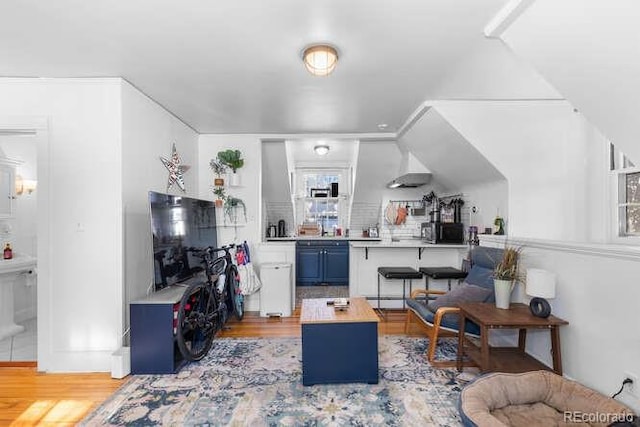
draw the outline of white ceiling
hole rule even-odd
[[[420,103],[437,93],[438,85],[463,58],[484,42],[483,28],[507,0],[315,0],[192,0],[185,2],[170,0],[1,0],[0,9],[0,76],[66,77],[121,76],[161,104],[200,133],[352,133],[379,132],[378,123],[389,124],[385,132],[395,132]],[[328,78],[315,77],[306,72],[300,58],[301,49],[313,42],[330,42],[339,48],[340,60],[335,72]]]

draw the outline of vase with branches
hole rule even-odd
[[[522,249],[521,247],[504,247],[502,258],[498,262],[493,270],[494,286],[496,301],[496,307],[504,309],[508,309],[510,305],[511,294],[517,281],[523,281],[523,277],[519,269],[519,259]]]

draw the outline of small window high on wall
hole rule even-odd
[[[615,198],[617,207],[615,216],[617,228],[617,233],[618,237],[640,237],[640,169],[636,167],[632,161],[612,144],[610,144],[610,168],[614,181],[616,197]]]

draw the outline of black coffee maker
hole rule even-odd
[[[282,219],[278,221],[278,228],[277,237],[286,237],[286,230],[285,221]]]

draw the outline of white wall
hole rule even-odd
[[[633,0],[617,0],[609,2],[601,0],[536,0],[506,31],[502,37],[515,53],[533,65],[557,90],[583,113],[585,117],[637,163],[640,159],[640,123],[637,119],[637,113],[640,109],[640,57],[638,53],[638,23],[640,19],[640,2]]]
[[[184,194],[191,197],[199,197],[198,177],[198,136],[196,132],[127,82],[123,81],[121,89],[122,99],[122,153],[121,157],[123,214],[124,220],[124,247],[122,255],[124,260],[124,317],[128,319],[128,302],[142,298],[148,293],[153,284],[153,261],[148,196],[149,191],[167,193],[167,184],[168,172],[159,157],[170,158],[174,142],[183,164],[191,167],[184,175],[186,194],[174,184],[168,192],[172,194]]]
[[[237,149],[241,151],[245,162],[243,168],[238,170],[241,180],[241,186],[227,188],[227,193],[244,201],[247,212],[247,223],[236,226],[231,225],[223,226],[222,209],[217,209],[218,237],[218,245],[234,242],[240,243],[246,240],[250,245],[250,249],[254,249],[262,239],[260,219],[261,199],[261,161],[262,151],[260,135],[246,135],[200,135],[198,145],[198,164],[199,170],[198,179],[199,197],[210,200],[214,199],[211,187],[214,175],[209,166],[210,160],[216,158],[219,151],[230,149]],[[255,294],[245,299],[245,310],[250,311],[259,310],[259,294]],[[224,180],[226,186],[228,180]]]
[[[0,79],[0,116],[32,116],[49,117],[48,158],[39,159],[39,200],[45,203],[37,209],[47,214],[38,220],[48,222],[44,228],[39,222],[38,230],[49,228],[47,235],[38,235],[38,369],[49,371],[89,371],[109,369],[111,352],[119,345],[122,322],[122,239],[120,151],[120,79]]]
[[[559,240],[586,241],[589,236],[588,230],[591,225],[588,212],[591,194],[588,187],[589,148],[594,130],[568,103],[561,101],[487,101],[467,102],[443,101],[435,105],[439,113],[485,156],[507,178],[509,194],[509,214],[508,218],[510,234],[521,237],[547,238]]]
[[[550,300],[553,314],[568,321],[569,325],[560,328],[563,369],[565,375],[599,391],[606,395],[611,395],[618,390],[626,372],[640,375],[640,331],[637,320],[637,304],[640,299],[640,287],[636,286],[640,260],[639,248],[624,248],[611,246],[524,239],[509,237],[509,244],[523,246],[522,259],[522,272],[529,268],[542,268],[557,274],[556,298]],[[530,331],[527,335],[527,352],[551,366],[549,333],[545,331]],[[481,238],[482,245],[503,246],[505,240],[492,236]],[[622,398],[636,410],[640,410],[640,400],[623,394]],[[514,292],[514,301],[529,303],[521,288]],[[517,333],[512,333],[512,342],[516,342]]]
[[[478,226],[478,233],[484,233],[485,227],[494,230],[494,220],[498,214],[506,219],[505,230],[507,234],[510,234],[510,229],[508,205],[508,184],[505,180],[464,187],[460,190],[464,195],[465,204],[462,211],[468,212],[469,226]],[[475,207],[475,213],[471,210]]]

